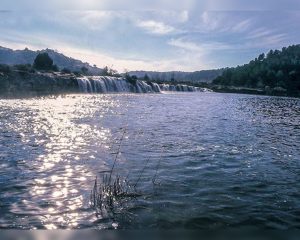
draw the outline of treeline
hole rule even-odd
[[[88,69],[84,67],[81,68],[81,72],[73,72],[70,70],[66,68],[64,68],[60,70],[58,66],[52,62],[54,61],[49,57],[48,53],[44,52],[46,53],[42,53],[38,54],[33,63],[34,64],[17,64],[12,66],[4,64],[0,64],[0,72],[8,74],[9,73],[13,71],[17,71],[21,73],[35,73],[36,71],[55,72],[60,72],[65,74],[69,74],[74,73],[75,75],[82,74],[86,74],[88,71]]]
[[[282,48],[282,50],[271,50],[266,54],[261,54],[256,58],[247,64],[233,68],[227,68],[222,75],[216,78],[213,82],[213,84],[227,86],[241,87],[262,89],[268,91],[277,91],[286,92],[286,95],[295,96],[300,96],[300,45],[294,45]]]

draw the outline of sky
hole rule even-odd
[[[69,56],[94,64],[100,67],[108,66],[120,72],[138,70],[165,71],[193,71],[234,66],[245,64],[263,52],[294,44],[299,44],[300,36],[299,26],[300,20],[300,4],[295,1],[256,1],[226,1],[196,1],[192,0],[180,1],[172,0],[148,1],[144,0],[136,1],[105,1],[87,0],[83,1],[75,0],[71,1],[1,0],[0,13],[0,46],[16,49],[23,49],[27,47],[34,50],[50,48]]]

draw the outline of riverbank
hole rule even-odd
[[[262,95],[275,96],[294,97],[300,97],[299,95],[295,94],[288,94],[288,92],[284,89],[279,87],[271,88],[266,88],[264,89],[254,88],[236,87],[232,86],[212,85],[209,88],[213,90],[214,92],[225,93],[232,93],[245,94]]]
[[[47,73],[37,72],[33,73],[25,71],[12,71],[8,73],[0,73],[0,94],[1,98],[29,97],[33,97],[46,95],[74,93],[78,92],[78,85],[76,77],[74,74],[63,74],[52,72],[54,73]]]
[[[0,72],[0,98],[36,97],[39,96],[63,94],[84,93],[117,93],[121,92],[142,93],[159,93],[163,91],[190,92],[203,92],[210,91],[207,89],[178,83],[173,85],[165,84],[159,84],[154,82],[139,80],[140,79],[129,80],[123,77],[105,76],[89,76],[77,75],[72,73],[50,72],[35,72],[15,70],[14,71],[4,72]]]

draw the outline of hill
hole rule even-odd
[[[23,50],[14,50],[0,46],[0,64],[12,65],[25,64],[32,64],[34,60],[38,54],[46,52],[50,56],[54,63],[61,70],[64,68],[68,69],[74,72],[80,72],[83,67],[87,68],[89,74],[94,75],[101,75],[106,74],[104,70],[97,67],[73,58],[68,57],[63,54],[51,49],[47,49],[35,51],[26,48]],[[144,71],[133,71],[129,72],[129,75],[134,76],[134,75],[141,79],[147,76],[147,80],[150,80],[164,82],[178,82],[201,83],[211,83],[213,79],[221,75],[224,69],[217,69],[215,70],[207,70],[191,72],[182,72],[178,71],[166,72]]]
[[[284,95],[293,96],[300,96],[300,45],[294,45],[282,48],[281,50],[270,50],[266,55],[263,53],[247,64],[233,68],[227,68],[222,75],[216,78],[212,83],[218,85],[261,89],[268,92],[280,92]]]
[[[47,49],[43,50],[33,51],[26,48],[23,50],[14,50],[6,48],[0,46],[0,64],[14,65],[21,64],[33,64],[34,60],[39,53],[47,52],[49,56],[53,59],[54,63],[61,69],[66,68],[72,71],[81,71],[82,66],[83,67],[87,68],[89,73],[93,75],[97,75],[102,74],[103,70],[87,63],[85,63],[79,60],[68,57],[58,52],[51,49]]]
[[[214,79],[222,74],[223,70],[224,69],[218,69],[214,70],[206,70],[191,72],[184,72],[176,71],[166,72],[144,71],[133,71],[129,72],[129,75],[134,76],[134,75],[138,77],[139,78],[149,78],[149,80],[165,82],[180,82],[201,83],[211,83]]]

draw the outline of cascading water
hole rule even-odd
[[[143,81],[137,80],[136,81],[132,83],[123,78],[119,78],[106,76],[93,76],[91,77],[83,77],[77,78],[79,89],[81,92],[90,93],[98,93],[121,92],[125,92],[146,93],[150,93],[161,92],[160,88],[158,84],[154,83],[149,84]]]
[[[147,82],[140,80],[132,81],[128,81],[124,78],[120,78],[107,76],[92,76],[88,77],[81,77],[77,78],[77,80],[80,92],[89,93],[99,93],[122,92],[147,93],[158,93],[162,91],[168,91],[191,92],[202,92],[207,91],[207,89],[181,84],[174,85],[164,84],[159,84],[152,82]]]
[[[79,78],[77,79],[79,87],[79,89],[80,91],[85,93],[92,92],[92,87],[91,83],[88,78],[84,77]]]
[[[190,86],[183,84],[172,85],[168,84],[160,84],[159,86],[162,92],[163,91],[170,91],[187,92],[208,92],[211,90],[204,88],[197,87],[191,86]]]

